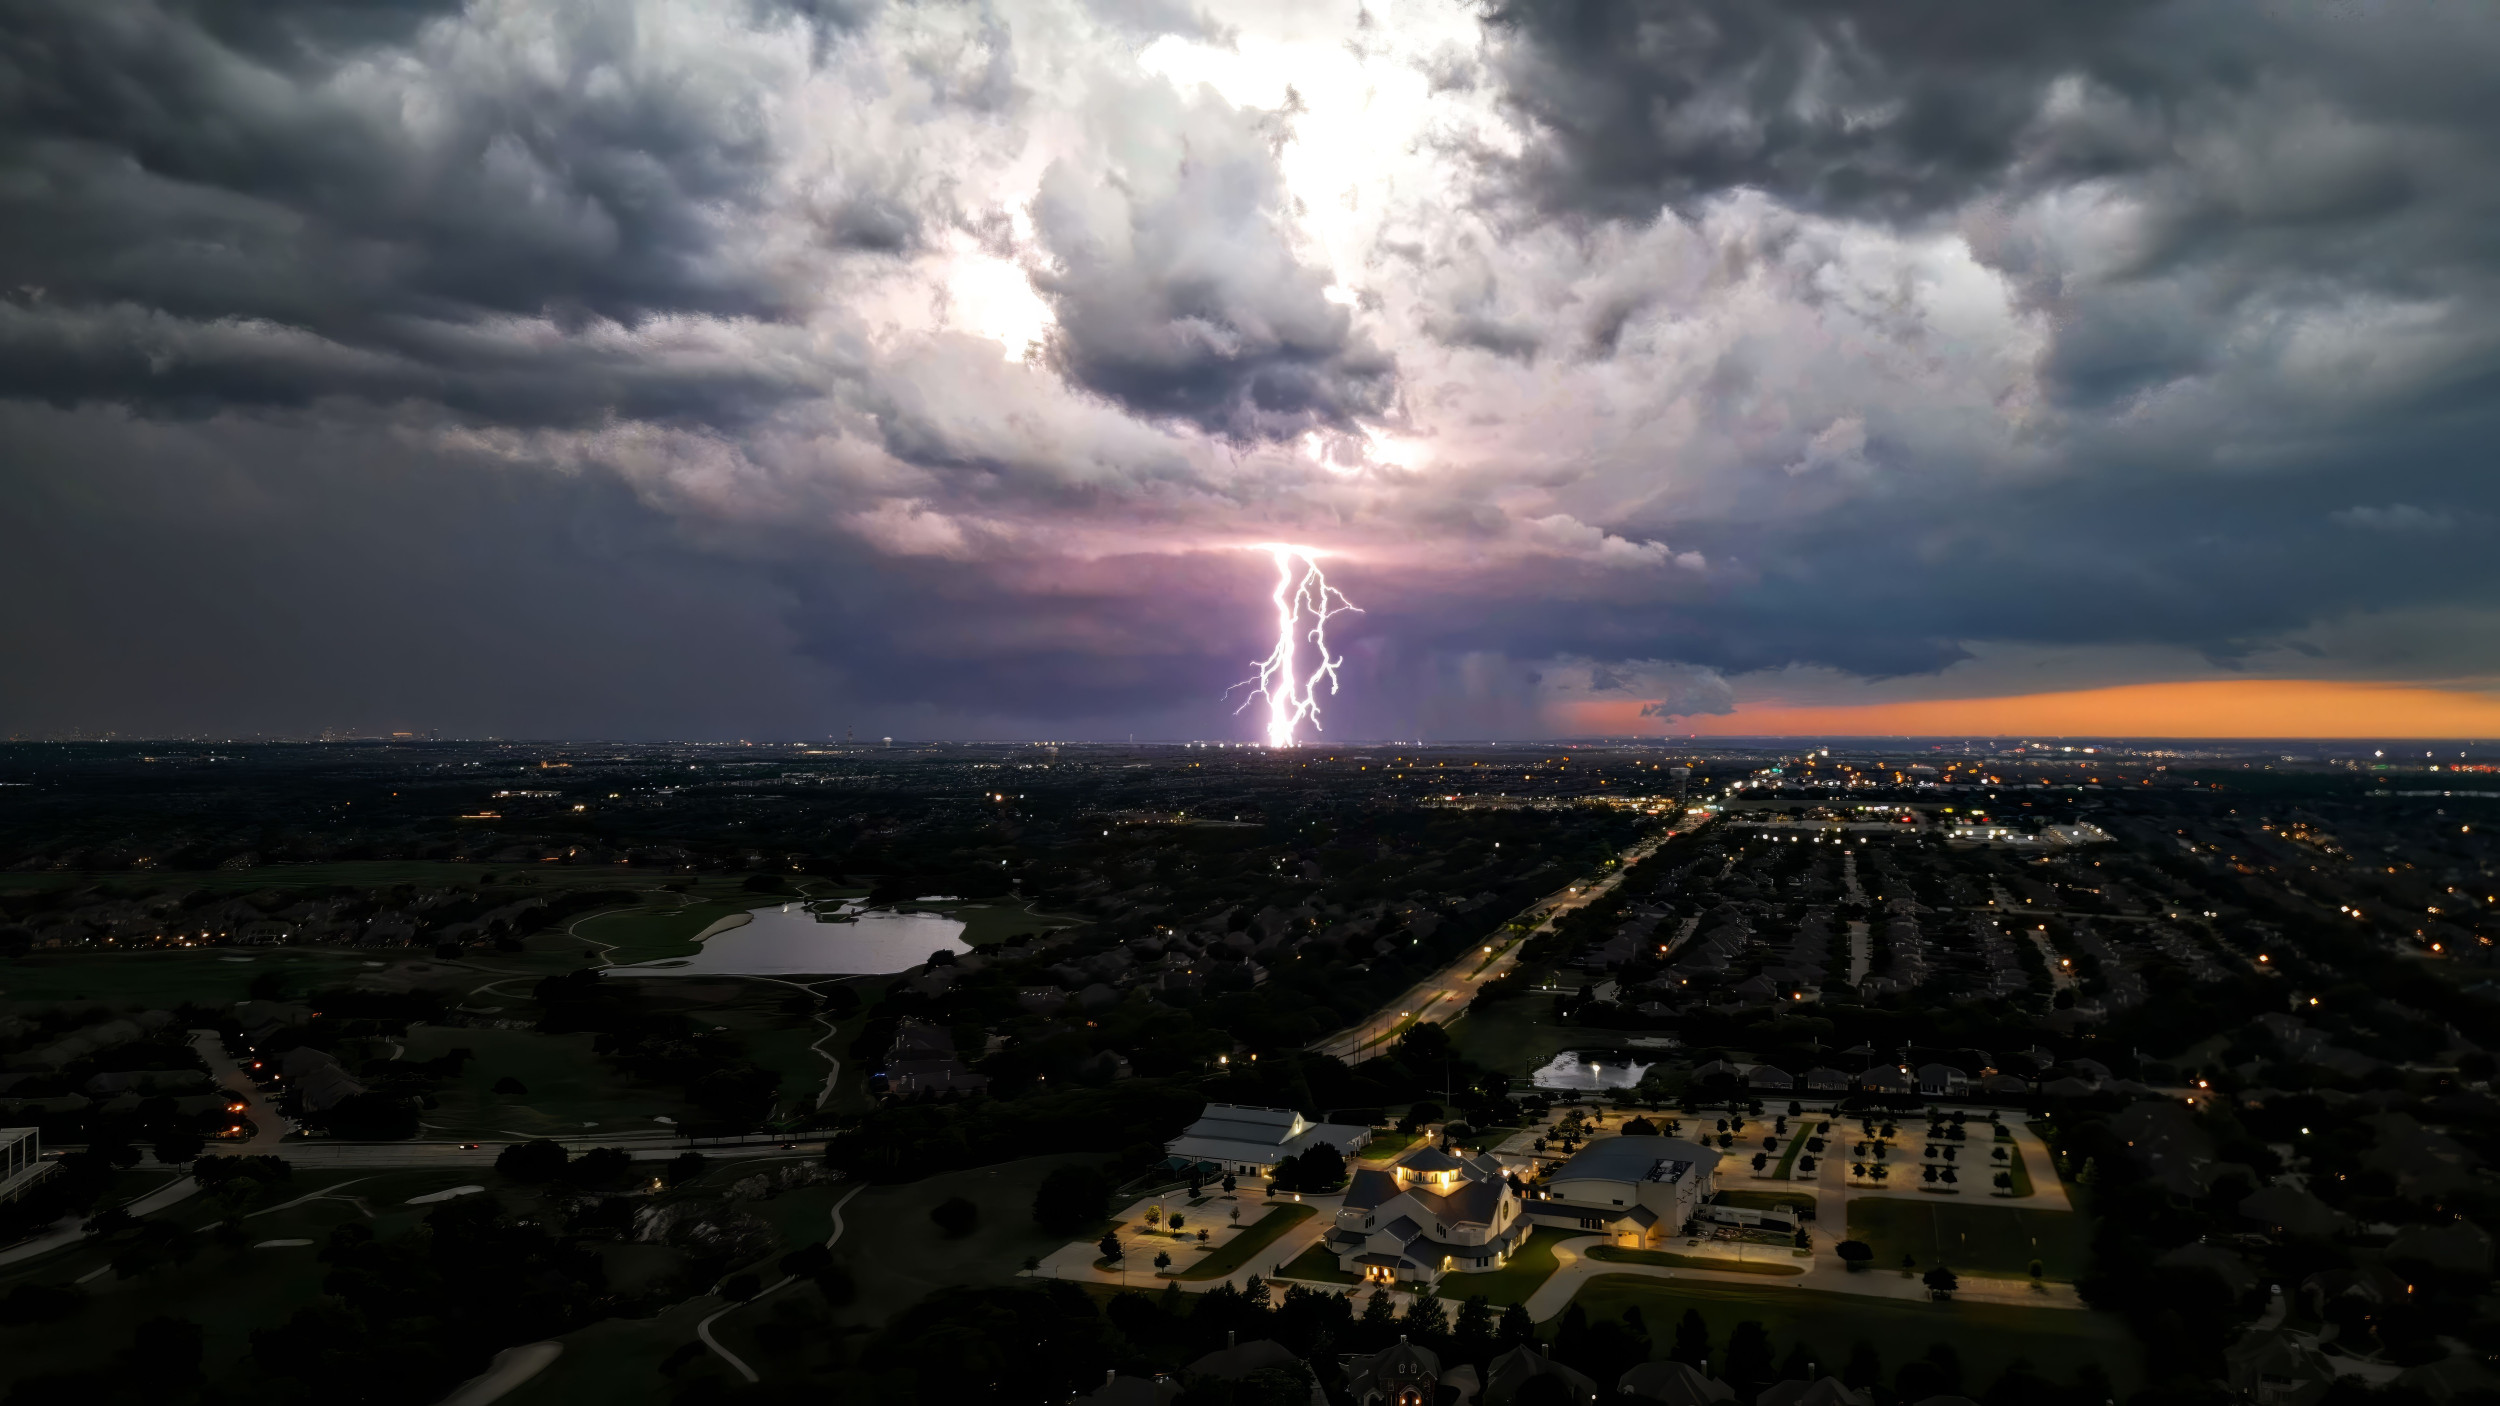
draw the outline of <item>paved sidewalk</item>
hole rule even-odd
[[[1246,1180],[1235,1194],[1217,1193],[1202,1206],[1189,1207],[1185,1193],[1142,1198],[1118,1213],[1120,1239],[1127,1253],[1118,1270],[1096,1269],[1099,1250],[1093,1242],[1070,1243],[1042,1258],[1038,1267],[1023,1274],[1159,1292],[1165,1284],[1176,1284],[1185,1292],[1207,1292],[1224,1283],[1243,1289],[1251,1277],[1272,1278],[1280,1268],[1320,1242],[1334,1222],[1343,1194],[1301,1196],[1299,1203],[1314,1211],[1228,1276],[1186,1280],[1176,1276],[1254,1228],[1274,1207],[1297,1204],[1288,1194],[1270,1199]],[[1157,1250],[1172,1252],[1174,1261],[1169,1274],[1157,1272],[1152,1261]],[[1163,1225],[1147,1231],[1144,1218],[1149,1206],[1162,1207]],[[1175,1209],[1185,1217],[1181,1238],[1165,1230]],[[1203,1248],[1194,1239],[1200,1226],[1216,1232]],[[1242,1211],[1237,1229],[1229,1215],[1236,1204]]]

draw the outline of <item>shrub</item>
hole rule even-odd
[[[1861,1269],[1873,1260],[1874,1252],[1871,1246],[1861,1241],[1852,1239],[1839,1242],[1835,1247],[1835,1252],[1849,1270],[1854,1271]]]
[[[942,1202],[929,1211],[930,1218],[948,1237],[959,1237],[968,1233],[976,1226],[979,1216],[978,1207],[966,1198],[957,1195]]]

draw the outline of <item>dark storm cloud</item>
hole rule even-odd
[[[318,4],[155,4],[140,0],[29,0],[0,22],[0,256],[13,296],[0,337],[0,373],[16,391],[66,403],[89,397],[186,410],[226,403],[302,404],[329,395],[429,399],[500,422],[557,423],[614,415],[738,421],[801,390],[785,376],[746,368],[626,365],[616,349],[513,330],[515,322],[635,328],[674,313],[785,319],[798,295],[735,237],[760,206],[775,165],[753,55],[654,61],[625,8],[576,10],[517,35],[430,24],[458,7]],[[913,220],[865,191],[834,208],[834,239],[878,246],[909,238]]]
[[[1646,216],[1660,207],[1736,186],[1756,187],[1807,209],[1912,216],[1949,206],[1994,185],[2017,154],[2049,80],[2081,68],[2123,68],[2111,41],[2151,0],[2074,4],[2053,0],[1905,0],[1877,5],[1841,0],[1509,0],[1491,10],[1491,27],[1509,39],[1498,65],[1511,98],[1541,138],[1520,163],[1520,173],[1543,200],[1555,206]]]
[[[1289,437],[1317,427],[1349,428],[1356,416],[1383,413],[1394,394],[1394,363],[1355,328],[1349,310],[1324,297],[1329,277],[1297,256],[1287,224],[1291,199],[1277,169],[1276,147],[1287,135],[1273,116],[1233,108],[1208,91],[1186,99],[1167,85],[1153,83],[1123,96],[1122,143],[1090,160],[1061,160],[1046,173],[1033,208],[1037,233],[1056,264],[1035,282],[1054,302],[1059,323],[1049,351],[1069,378],[1144,415],[1184,420],[1220,434],[1246,439]]]

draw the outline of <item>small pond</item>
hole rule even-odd
[[[686,975],[816,976],[894,973],[925,963],[935,951],[962,953],[972,950],[961,938],[966,923],[942,913],[869,908],[855,902],[791,902],[751,909],[748,922],[706,937],[696,955],[614,967],[611,973],[643,976]]]

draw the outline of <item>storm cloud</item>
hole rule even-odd
[[[2499,508],[2489,445],[2500,441],[2500,17],[2477,6],[1778,0],[1242,5],[1024,0],[931,4],[31,0],[0,13],[0,420],[12,594],[0,727],[285,730],[368,722],[512,733],[1123,731],[1242,736],[1222,692],[1262,652],[1266,541],[1311,544],[1359,605],[1332,735],[1535,734],[1605,717],[1654,728],[1736,707],[1752,680],[1951,681],[2004,659],[2159,659],[2176,672],[2479,679],[2500,612],[2500,573],[2470,543]],[[563,651],[524,646],[572,620]]]

